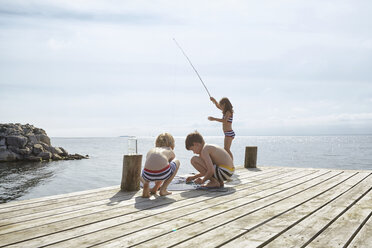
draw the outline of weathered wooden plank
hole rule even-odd
[[[304,215],[306,218],[297,223],[292,227],[267,245],[267,247],[275,247],[282,246],[287,247],[300,246],[305,244],[309,240],[336,216],[339,212],[344,210],[347,206],[360,196],[366,189],[370,187],[370,183],[368,180],[364,180],[357,185],[353,189],[353,182],[355,186],[355,184],[359,181],[349,180],[343,184],[345,193],[341,195],[342,191],[334,193],[336,194],[330,197],[341,196],[332,201],[313,212],[310,212],[309,216]],[[358,175],[360,179],[363,179],[363,176],[366,176],[366,173],[359,173]],[[315,205],[318,200],[322,201],[323,199],[319,197],[313,201]],[[346,186],[350,186],[350,191],[345,191],[347,190]]]
[[[180,194],[174,194],[174,199],[170,198],[160,198],[163,200],[156,202],[147,200],[140,197],[123,202],[119,202],[115,207],[109,206],[100,206],[103,208],[109,208],[109,211],[103,211],[91,214],[87,213],[87,214],[79,217],[79,216],[62,221],[54,222],[49,224],[43,225],[34,222],[27,229],[18,231],[17,233],[17,237],[11,234],[10,232],[8,236],[1,236],[7,238],[0,241],[0,244],[5,244],[2,242],[7,242],[7,244],[33,238],[38,235],[40,236],[47,235],[51,233],[58,232],[76,227],[107,220],[126,215],[130,213],[142,211],[147,208],[154,208],[161,205],[165,205],[173,202],[177,200],[187,199],[190,197],[194,197],[199,196],[204,194],[208,194],[208,192],[198,191],[189,191],[185,197]],[[250,184],[253,181],[249,178],[248,180]],[[189,201],[194,201],[194,199],[190,198]],[[243,183],[240,187],[244,187]],[[252,187],[249,185],[245,187]],[[126,205],[121,206],[122,203]],[[19,227],[23,229],[23,226]],[[122,208],[124,206],[128,207]]]
[[[0,219],[4,219],[28,215],[35,213],[39,213],[45,211],[55,210],[66,207],[79,205],[109,198],[114,195],[120,190],[119,186],[114,189],[102,192],[102,193],[98,192],[86,195],[82,195],[75,198],[76,197],[70,198],[72,199],[66,198],[56,199],[48,202],[44,204],[42,202],[38,202],[34,204],[30,204],[17,206],[14,206],[8,209],[3,209],[3,211],[0,215]],[[125,192],[129,198],[134,193],[130,192]],[[124,194],[121,195],[124,196]]]
[[[24,208],[40,206],[50,204],[56,201],[57,200],[64,200],[69,201],[73,200],[78,199],[85,196],[91,196],[96,194],[107,193],[104,191],[110,191],[115,190],[121,186],[119,185],[114,185],[116,186],[112,186],[83,191],[69,193],[50,196],[32,199],[19,201],[18,200],[6,203],[0,204],[0,213],[15,210],[19,207]]]
[[[155,244],[156,247],[173,245],[183,240],[193,236],[203,231],[208,227],[222,223],[229,219],[232,219],[244,213],[245,211],[261,207],[271,203],[274,199],[278,199],[277,194],[281,194],[287,190],[289,191],[293,189],[293,184],[300,181],[304,181],[306,179],[299,179],[286,185],[287,188],[283,185],[245,197],[241,197],[236,201],[230,201],[222,202],[213,206],[207,206],[204,209],[204,205],[194,206],[199,210],[194,213],[189,214],[173,221],[144,230],[136,234],[124,237],[111,242],[110,247],[117,245],[119,243],[126,245],[130,245],[148,240],[140,245],[144,247]],[[314,175],[316,179],[310,180],[321,180],[328,177],[332,177],[331,173],[318,177]],[[177,232],[172,232],[173,228],[177,228]],[[187,221],[185,226],[183,221]],[[301,187],[298,184],[297,189]]]
[[[265,215],[259,216],[262,218],[263,224],[255,228],[247,229],[247,233],[226,244],[225,247],[232,247],[237,244],[252,247],[259,247],[266,245],[265,247],[296,247],[300,246],[306,241],[291,238],[295,236],[289,229],[293,227],[295,228],[298,223],[304,220],[334,201],[338,204],[338,201],[344,201],[343,197],[347,197],[351,195],[357,194],[369,187],[368,182],[364,180],[358,187],[354,187],[354,185],[358,184],[365,175],[359,174],[359,175],[349,179],[342,184],[336,187],[326,191],[322,194],[292,209],[284,210],[286,212],[275,211],[275,215],[270,219]],[[306,233],[307,228],[304,225],[305,230],[299,230]],[[271,239],[275,240],[269,243]],[[263,221],[267,218],[267,222]],[[297,199],[300,201],[304,199]]]
[[[284,209],[288,207],[283,203],[294,204],[292,199],[296,197],[301,199],[303,197],[310,198],[325,189],[323,187],[330,187],[340,182],[350,176],[346,173],[344,173],[332,178],[326,178],[322,177],[300,184],[285,191],[279,192],[266,199],[254,203],[249,206],[233,209],[225,212],[221,215],[215,216],[206,220],[201,221],[187,227],[179,231],[177,235],[172,233],[160,240],[156,241],[156,246],[160,247],[166,244],[176,244],[181,247],[202,245],[204,247],[214,247],[225,242],[228,237],[233,237],[245,232],[246,231],[242,227],[253,224],[251,215],[260,216],[260,212],[272,208],[275,204],[282,205]],[[261,218],[257,217],[252,219],[258,223],[262,222]],[[149,243],[140,244],[144,247],[153,241],[149,241]]]
[[[344,247],[361,248],[370,248],[372,243],[372,210],[369,215],[362,224],[361,228],[353,239],[352,239],[351,243]]]
[[[356,198],[356,204],[352,205],[352,203],[346,208],[340,217],[318,236],[313,240],[309,243],[307,247],[324,247],[329,246],[335,248],[340,247],[344,247],[352,237],[354,233],[359,227],[364,220],[368,217],[371,212],[372,206],[372,199],[371,182],[367,182],[369,188],[365,189],[360,189],[359,192],[355,192],[355,194],[364,192],[361,190],[365,190],[366,194],[360,199]],[[372,246],[372,242],[370,245]],[[350,207],[350,209],[347,208]]]
[[[38,207],[34,207],[28,208],[24,210],[20,209],[13,211],[2,213],[0,217],[1,219],[0,223],[0,227],[4,225],[8,225],[16,220],[20,220],[33,219],[33,215],[50,216],[54,216],[60,212],[64,213],[68,209],[67,211],[72,211],[80,209],[85,209],[91,207],[102,205],[103,203],[112,202],[110,203],[118,202],[131,199],[137,192],[120,192],[118,188],[109,192],[109,194],[91,195],[93,196],[80,199],[68,201],[64,201],[59,204],[56,202],[52,204]]]

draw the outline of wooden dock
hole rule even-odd
[[[372,247],[372,171],[359,171],[271,167],[261,167],[257,169],[238,168],[232,182],[226,184],[227,192],[198,190],[178,191],[167,197],[153,196],[149,199],[140,198],[141,192],[120,192],[118,186],[22,201],[16,201],[0,205],[0,247],[42,247],[46,246],[67,247],[174,247],[333,247]]]

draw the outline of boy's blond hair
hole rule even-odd
[[[155,142],[155,146],[158,147],[169,147],[173,149],[174,149],[175,145],[175,143],[174,139],[172,135],[168,133],[163,133],[159,135],[158,136]]]
[[[205,142],[202,136],[199,132],[195,131],[196,132],[191,133],[186,137],[185,144],[187,150],[189,150],[192,145],[193,147],[194,143],[199,143],[203,145],[205,144]]]

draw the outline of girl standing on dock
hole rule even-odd
[[[223,115],[222,119],[209,116],[207,120],[222,122],[222,128],[225,136],[224,141],[224,148],[230,155],[233,160],[233,156],[230,149],[231,148],[232,140],[234,139],[235,135],[234,131],[232,130],[233,112],[233,107],[229,99],[225,97],[223,98],[218,102],[212,97],[210,97],[210,100],[215,104],[218,109],[222,110]]]

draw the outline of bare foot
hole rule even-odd
[[[156,181],[154,187],[150,189],[150,193],[152,194],[156,194],[156,193],[159,189],[163,182],[164,181]]]
[[[147,194],[144,192],[143,191],[142,198],[150,198],[150,193],[147,193]]]
[[[221,187],[220,183],[217,181],[211,181],[207,184],[203,185],[203,186],[211,188],[212,187]]]
[[[160,189],[160,195],[163,196],[172,194],[173,193],[166,190]]]

